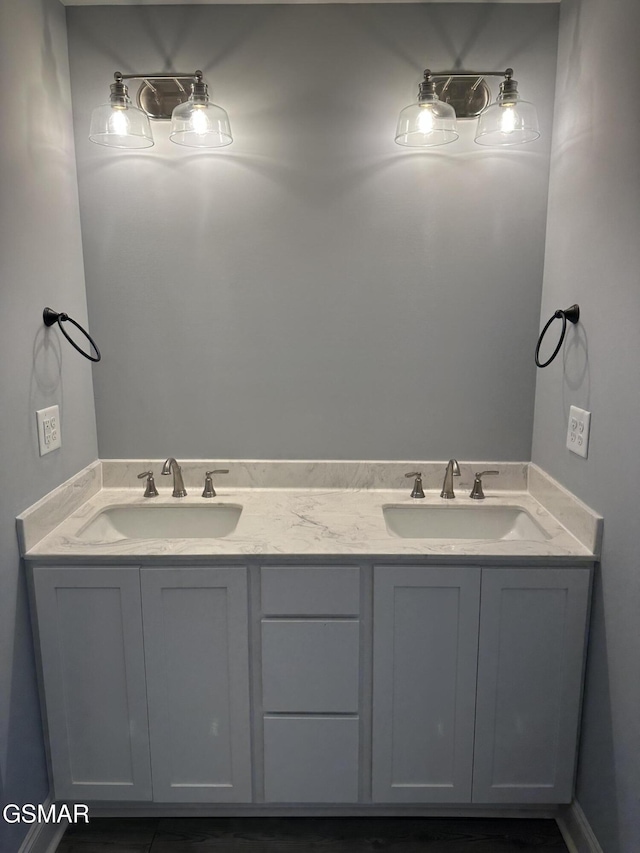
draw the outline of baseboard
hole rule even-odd
[[[69,824],[67,820],[59,823],[34,823],[31,827],[19,849],[18,853],[55,853],[58,846]],[[49,799],[43,804],[47,809],[52,800]]]
[[[154,817],[188,818],[197,817],[384,817],[449,818],[536,818],[555,819],[558,814],[557,806],[505,807],[471,807],[467,806],[449,807],[386,805],[324,806],[300,806],[290,807],[271,804],[221,804],[217,805],[149,804],[103,804],[91,806],[90,814],[91,818]]]
[[[574,800],[571,804],[562,810],[555,819],[570,853],[604,853],[587,819],[578,802]]]

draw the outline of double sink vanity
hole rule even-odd
[[[446,813],[451,807],[468,814],[515,808],[550,812],[572,798],[592,572],[598,557],[603,520],[537,468],[525,463],[461,463],[453,501],[441,497],[443,463],[422,463],[425,498],[412,497],[405,462],[183,462],[185,497],[175,498],[163,477],[157,498],[144,497],[139,472],[159,470],[159,461],[106,460],[91,465],[18,517],[18,533],[29,581],[50,772],[56,800],[88,802],[111,813],[158,813],[171,806],[197,813]],[[485,484],[485,500],[471,499],[475,473],[490,466],[500,473]],[[230,472],[215,479],[216,496],[201,497],[208,470],[220,465]]]

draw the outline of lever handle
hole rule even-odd
[[[498,475],[500,471],[492,470],[487,470],[482,472],[476,472],[472,489],[469,497],[475,500],[483,500],[485,497],[482,486],[482,477],[486,475]]]
[[[425,496],[423,489],[422,482],[422,472],[411,472],[406,474],[405,473],[405,478],[415,478],[415,480],[411,494],[411,498],[424,498]]]
[[[145,499],[146,498],[154,497],[159,496],[155,485],[154,476],[152,471],[146,471],[137,475],[137,479],[142,479],[146,477],[146,486],[144,494]]]
[[[229,469],[215,469],[210,471],[205,472],[205,482],[202,497],[209,498],[215,497],[216,494],[211,475],[223,473],[224,474],[229,473]]]

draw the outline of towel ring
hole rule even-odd
[[[73,319],[63,312],[57,312],[47,307],[43,310],[43,321],[48,328],[57,322],[61,332],[71,345],[84,357],[93,362],[99,362],[101,359],[101,354],[98,347],[88,332]],[[67,333],[62,324],[64,322],[69,322],[77,328],[87,339],[96,354],[95,357],[81,349]]]
[[[557,310],[548,321],[540,334],[535,351],[535,363],[538,368],[545,368],[555,359],[561,347],[565,337],[567,325],[567,321],[576,324],[579,319],[580,313],[578,304],[575,304],[564,310]],[[545,363],[540,363],[539,358],[539,352],[544,337],[549,327],[555,319],[562,319],[562,331],[558,342],[550,358]]]

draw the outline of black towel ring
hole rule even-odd
[[[86,330],[64,312],[57,312],[47,307],[43,310],[43,319],[46,326],[50,327],[57,321],[60,330],[64,336],[69,342],[79,353],[92,362],[99,362],[101,359],[101,354],[97,345]],[[86,337],[96,354],[95,357],[81,349],[68,334],[63,327],[62,323],[67,321],[76,327]]]
[[[538,368],[545,368],[555,359],[563,343],[566,333],[567,321],[576,324],[579,319],[580,313],[578,304],[575,304],[564,310],[557,310],[548,321],[544,327],[539,337],[535,352],[535,363]],[[539,351],[544,337],[553,320],[558,318],[562,320],[562,331],[558,343],[549,359],[545,363],[540,363],[539,358]]]

